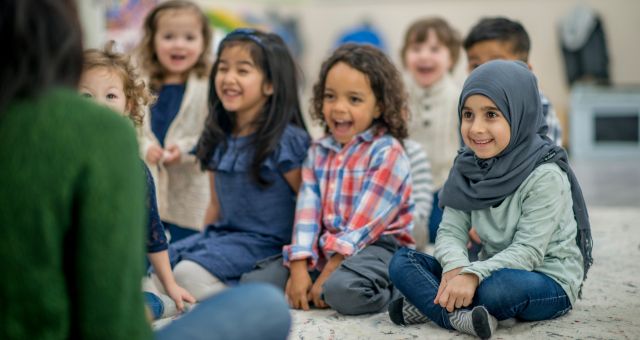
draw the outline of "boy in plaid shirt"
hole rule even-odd
[[[336,50],[322,66],[318,83],[314,86],[313,117],[324,124],[330,134],[312,144],[302,170],[303,183],[298,198],[292,243],[283,249],[283,259],[271,259],[259,264],[257,270],[244,276],[241,281],[267,281],[284,288],[292,308],[308,310],[311,303],[317,308],[330,307],[343,314],[354,315],[384,311],[392,297],[397,294],[390,281],[387,268],[392,255],[399,246],[413,245],[410,229],[412,225],[411,177],[410,163],[399,140],[406,138],[407,129],[403,114],[406,110],[406,97],[399,72],[383,53],[371,46],[346,44]]]

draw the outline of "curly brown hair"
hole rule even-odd
[[[346,64],[362,73],[367,77],[382,117],[376,119],[373,124],[386,128],[391,135],[400,141],[408,136],[407,122],[404,118],[408,112],[407,95],[399,72],[385,54],[373,46],[353,43],[349,43],[341,46],[322,64],[318,80],[313,87],[313,97],[311,101],[311,117],[325,127],[328,133],[328,127],[322,112],[326,78],[333,66],[341,62]]]
[[[451,66],[448,72],[451,72],[456,65],[458,61],[462,44],[462,40],[458,31],[451,27],[446,20],[439,17],[430,17],[415,21],[406,32],[404,38],[404,42],[400,56],[404,67],[405,65],[405,56],[408,49],[413,44],[426,42],[429,35],[429,31],[433,31],[436,35],[438,40],[449,50],[451,59]]]
[[[163,13],[173,10],[182,10],[193,11],[199,18],[202,27],[203,47],[203,51],[193,68],[194,71],[199,78],[204,78],[208,76],[211,64],[211,53],[210,49],[212,37],[212,33],[207,17],[198,5],[186,0],[170,0],[159,4],[146,16],[143,27],[144,29],[144,35],[140,43],[136,49],[139,64],[144,72],[148,75],[150,88],[154,91],[158,91],[161,87],[164,74],[163,68],[159,61],[155,51],[154,40],[157,30],[158,19]]]
[[[122,79],[124,92],[126,99],[126,104],[128,117],[133,121],[136,126],[141,125],[146,107],[151,104],[155,99],[151,94],[145,83],[141,79],[137,71],[130,61],[130,57],[121,53],[114,51],[115,41],[109,41],[102,50],[96,49],[89,49],[84,52],[84,56],[83,73],[95,68],[102,67],[114,72]]]

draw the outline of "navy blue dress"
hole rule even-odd
[[[283,245],[290,244],[295,211],[296,194],[291,188],[283,175],[293,169],[300,168],[306,156],[310,141],[308,134],[302,129],[290,125],[285,130],[277,148],[263,164],[261,170],[262,176],[272,182],[270,186],[262,188],[251,177],[250,170],[253,157],[253,150],[250,143],[252,136],[228,138],[227,150],[223,151],[219,149],[215,151],[208,165],[209,170],[215,172],[215,187],[220,206],[220,221],[208,226],[205,231],[169,245],[169,251],[172,267],[181,260],[191,260],[206,268],[211,274],[227,284],[237,283],[241,275],[253,269],[257,261],[281,253]]]
[[[147,190],[147,197],[148,219],[147,232],[148,234],[146,244],[147,252],[152,253],[159,252],[168,249],[168,241],[166,236],[164,227],[160,219],[158,212],[154,180],[147,166],[143,162],[146,176]]]
[[[156,103],[151,108],[151,129],[154,134],[164,149],[164,144],[165,138],[171,124],[177,115],[179,111],[186,88],[186,84],[164,84],[158,94]]]

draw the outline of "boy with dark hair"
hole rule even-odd
[[[482,18],[470,31],[463,43],[467,56],[469,72],[484,63],[494,59],[519,60],[528,64],[531,69],[528,59],[531,45],[529,36],[525,29],[519,22],[508,19],[504,17]],[[559,146],[562,146],[562,130],[554,108],[546,97],[540,92],[540,98],[542,103],[543,113],[548,127],[546,134],[549,138]]]

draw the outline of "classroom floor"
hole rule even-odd
[[[637,221],[640,221],[640,209],[627,207],[591,207],[590,214],[595,245],[593,252],[595,260],[583,289],[583,299],[578,301],[572,311],[563,317],[551,321],[518,323],[514,325],[500,325],[493,339],[640,339],[640,261],[640,236]],[[352,339],[356,340],[393,339],[473,339],[457,332],[444,330],[432,323],[402,327],[392,324],[386,313],[355,317],[341,315],[331,310],[315,310],[308,312],[292,311],[294,323],[289,339]]]
[[[570,313],[555,320],[540,322],[520,322],[513,324],[501,324],[493,339],[640,339],[640,230],[640,159],[620,161],[575,160],[571,163],[580,181],[589,210],[594,242],[594,262],[583,290],[583,299],[578,301]],[[293,323],[289,340],[328,339],[352,339],[356,340],[397,339],[471,339],[471,337],[442,329],[432,323],[402,327],[393,324],[386,313],[361,316],[345,316],[330,310],[312,310],[307,312],[292,310]]]

